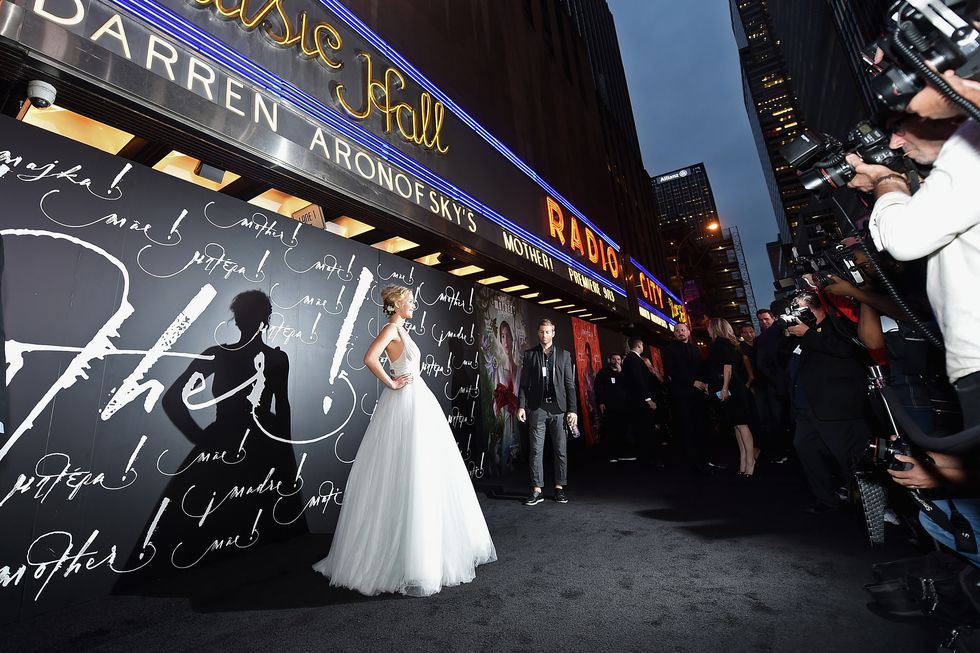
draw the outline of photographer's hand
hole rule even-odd
[[[802,337],[805,333],[809,331],[809,327],[802,322],[798,322],[788,327],[787,327],[786,331],[793,336]]]
[[[896,179],[891,179],[884,180],[884,178],[893,175],[899,177],[898,173],[884,166],[865,163],[859,155],[852,153],[846,156],[846,161],[856,170],[856,175],[847,185],[852,188],[865,192],[880,192],[880,187],[887,185],[891,186],[903,183]],[[908,192],[907,183],[902,187]]]
[[[937,472],[933,466],[922,462],[910,456],[896,454],[895,459],[900,462],[911,463],[913,467],[906,471],[888,470],[894,481],[904,487],[912,489],[929,489],[940,487],[943,483],[943,477]]]
[[[914,113],[922,117],[930,119],[941,119],[964,115],[962,109],[950,103],[943,94],[931,85],[927,85],[925,89],[916,94],[910,101],[906,109],[910,113]],[[980,100],[980,84],[971,80],[966,80],[957,76],[953,70],[948,70],[942,74],[944,79],[953,89],[957,93],[975,104]],[[935,71],[935,67],[927,63]]]
[[[856,299],[860,293],[856,286],[851,283],[846,281],[835,275],[827,275],[832,282],[824,287],[824,291],[830,294]]]

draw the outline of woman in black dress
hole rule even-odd
[[[748,424],[748,400],[741,354],[738,345],[738,341],[729,322],[723,319],[713,318],[708,321],[708,333],[712,340],[705,368],[705,382],[709,392],[719,398],[722,403],[722,411],[725,422],[734,429],[740,452],[739,475],[747,477],[753,476],[756,460],[756,452],[753,441],[753,436]]]

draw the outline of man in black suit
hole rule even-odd
[[[759,419],[768,435],[767,441],[770,451],[764,451],[770,461],[778,464],[787,462],[792,446],[792,423],[789,406],[789,383],[787,375],[788,352],[785,346],[789,341],[784,330],[777,325],[774,310],[764,308],[757,311],[757,316],[762,330],[755,340],[754,379],[752,388],[754,393]]]
[[[652,436],[654,412],[658,406],[655,401],[656,391],[655,378],[642,359],[644,343],[641,337],[633,336],[628,339],[629,350],[623,361],[623,381],[625,386],[627,403],[626,410],[629,426],[625,434],[624,450],[619,459],[629,461],[636,460],[636,446],[650,445],[649,440]],[[655,447],[651,446],[649,450],[653,451]]]
[[[804,318],[787,328],[793,348],[789,364],[790,390],[796,421],[794,444],[810,488],[817,501],[807,512],[818,514],[834,510],[840,502],[835,491],[841,485],[836,474],[848,475],[852,461],[864,452],[869,432],[865,417],[867,405],[866,354],[828,315],[818,296],[812,292],[803,292],[794,301],[794,306],[809,308],[812,318]],[[833,459],[839,469],[834,469]]]
[[[543,501],[543,453],[546,431],[550,433],[555,458],[555,501],[562,504],[568,501],[564,488],[567,482],[567,438],[563,421],[573,428],[577,426],[577,404],[574,370],[570,353],[553,345],[555,330],[554,324],[548,319],[542,319],[538,327],[539,345],[524,352],[522,358],[518,400],[519,404],[518,419],[522,422],[529,421],[530,463],[532,491],[524,505],[536,505]]]
[[[674,330],[674,340],[663,349],[663,357],[670,395],[673,433],[675,443],[679,445],[688,466],[697,473],[712,474],[712,469],[707,465],[706,445],[705,441],[707,428],[705,417],[707,410],[707,395],[699,381],[702,363],[700,351],[691,340],[691,329],[686,323],[678,323]]]
[[[608,357],[608,365],[597,373],[595,381],[595,395],[602,421],[604,435],[610,455],[610,462],[618,462],[618,447],[628,423],[626,419],[626,387],[622,373],[622,354],[614,353]]]

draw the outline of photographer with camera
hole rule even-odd
[[[906,466],[906,470],[889,469],[888,473],[897,484],[916,492],[923,490],[942,491],[946,496],[967,497],[961,498],[932,500],[931,504],[944,513],[945,519],[937,518],[941,521],[951,523],[957,529],[963,529],[965,533],[975,534],[980,523],[980,499],[974,498],[980,491],[980,470],[972,467],[961,457],[929,451],[923,460],[909,455],[895,454],[895,459]],[[980,555],[969,541],[976,537],[960,538],[946,526],[941,525],[924,510],[920,515],[920,522],[931,537],[976,565],[980,567]]]
[[[852,461],[863,453],[869,432],[865,417],[867,402],[864,362],[865,352],[852,339],[841,332],[815,292],[803,291],[794,299],[790,313],[780,317],[780,321],[791,338],[792,355],[789,362],[790,393],[796,421],[794,445],[816,503],[806,510],[812,514],[821,514],[835,510],[839,501],[836,491],[839,486],[838,473],[846,478],[850,473]],[[835,460],[839,469],[835,470],[831,460]]]
[[[873,44],[874,56],[869,49],[865,57],[875,79],[873,83],[880,100],[891,109],[914,113],[924,118],[939,119],[968,115],[963,103],[955,101],[937,87],[946,84],[951,91],[973,105],[980,105],[980,83],[969,78],[971,73],[977,73],[976,51],[973,46],[977,40],[977,35],[969,33],[970,26],[980,30],[980,0],[970,0],[963,2],[946,2],[957,10],[951,15],[933,10],[928,18],[916,8],[906,10],[897,22],[891,25],[892,33],[889,37]],[[898,51],[894,41],[894,31],[904,35],[901,39],[916,52],[927,69],[924,73],[904,55]],[[887,49],[890,57],[898,66],[885,62]],[[946,42],[948,37],[959,36],[955,42]]]
[[[980,125],[971,120],[957,126],[955,121],[932,121],[908,117],[896,128],[890,144],[921,165],[933,164],[932,172],[913,196],[907,177],[883,166],[868,164],[853,153],[846,160],[857,172],[848,185],[874,194],[876,199],[869,223],[869,231],[877,247],[902,262],[927,257],[927,293],[945,342],[947,374],[960,399],[965,428],[980,423],[980,308],[974,298],[980,275],[980,198],[976,189],[980,174]]]
[[[980,566],[980,557],[971,543],[975,538],[975,526],[980,523],[980,479],[979,470],[968,460],[957,456],[932,452],[913,454],[911,448],[896,436],[890,444],[880,440],[871,446],[876,458],[888,460],[891,455],[894,461],[886,471],[897,484],[913,492],[912,496],[920,509],[919,521],[932,538],[957,552],[976,566]],[[823,291],[860,302],[859,338],[868,348],[886,350],[890,373],[890,387],[908,414],[925,433],[935,433],[938,426],[932,406],[933,398],[948,389],[936,370],[941,368],[941,361],[933,364],[934,352],[902,317],[902,311],[886,296],[876,291],[871,282],[860,288],[832,275]]]

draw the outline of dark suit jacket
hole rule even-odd
[[[622,371],[617,372],[613,371],[611,367],[607,365],[597,373],[595,381],[595,392],[597,404],[605,404],[607,409],[611,411],[617,411],[623,408],[626,403],[626,391]]]
[[[787,337],[783,331],[778,325],[774,324],[757,336],[755,343],[755,374],[760,386],[764,385],[780,396],[785,397],[788,392],[789,382],[787,372],[788,352],[787,348],[791,350],[790,344],[796,345],[795,338]]]
[[[702,377],[701,369],[703,365],[699,349],[694,344],[675,341],[668,344],[663,350],[663,358],[665,370],[669,383],[671,397],[676,401],[688,402],[704,397],[704,393],[693,386],[694,382]]]
[[[657,400],[657,389],[656,379],[639,355],[631,351],[625,355],[622,366],[622,375],[629,408],[634,409],[642,407],[646,399]]]
[[[857,419],[865,417],[868,399],[866,364],[868,360],[866,352],[854,342],[837,331],[828,318],[815,327],[808,330],[802,338],[790,337],[791,341],[799,345],[801,350],[799,364],[791,383],[791,393],[801,385],[807,401],[815,416],[822,420],[842,420]]]
[[[544,387],[542,380],[541,368],[545,365],[545,359],[541,344],[523,352],[522,359],[518,399],[520,408],[534,410],[540,407],[544,398]],[[577,400],[574,370],[570,353],[556,346],[552,346],[554,361],[552,382],[555,388],[556,402],[563,412],[577,413]]]

